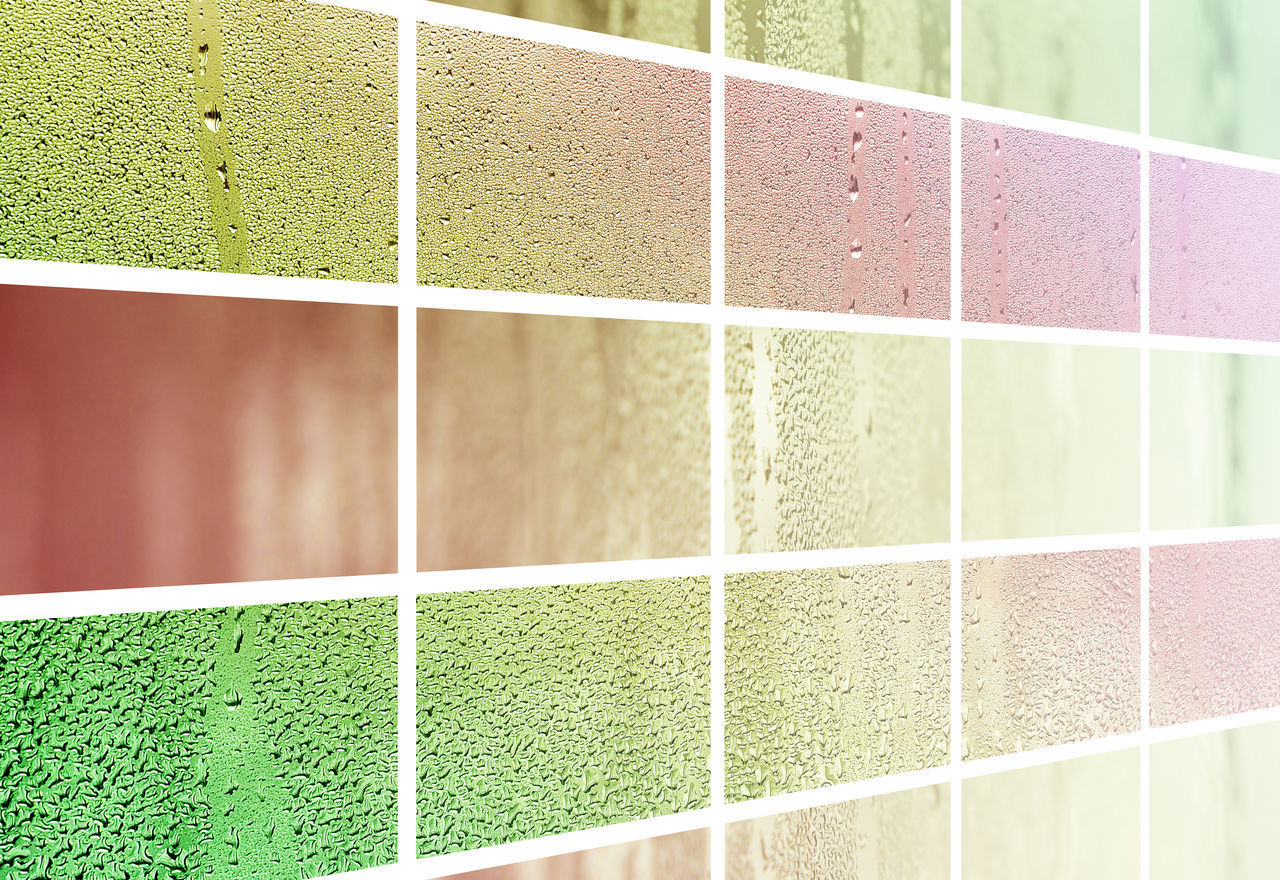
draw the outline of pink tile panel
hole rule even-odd
[[[1151,158],[1151,331],[1156,333],[1269,341],[1280,341],[1280,175],[1155,154]]]
[[[1162,547],[1151,549],[1151,685],[1151,724],[1167,725],[1280,705],[1280,559],[1280,540],[1265,540]]]
[[[962,126],[962,313],[964,320],[1135,332],[1139,329],[1139,155],[1136,150],[1039,132],[968,120]]]
[[[774,85],[729,78],[726,82],[725,133],[725,298],[728,305],[946,319],[949,315],[950,188],[949,121],[945,116]]]

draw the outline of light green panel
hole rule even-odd
[[[710,781],[710,586],[706,577],[475,591],[421,596],[418,601],[418,853],[425,856],[510,842],[709,806]]]
[[[962,782],[962,875],[965,880],[1012,880],[1019,877],[1040,880],[1135,880],[1139,875],[1139,754],[1135,748],[969,779]]]
[[[736,801],[938,766],[947,762],[949,717],[949,567],[945,561],[847,568],[729,575],[726,579],[725,763],[727,800]]]
[[[1154,528],[1190,528],[1280,523],[1280,456],[1275,455],[1280,429],[1280,358],[1273,357],[1194,352],[1151,351],[1151,521]]]
[[[0,0],[0,257],[387,281],[396,279],[396,27],[394,19],[291,0]]]
[[[308,878],[391,863],[396,856],[396,600],[371,599],[0,623],[0,880],[142,878],[149,880]]]
[[[1270,723],[1155,744],[1151,748],[1151,880],[1202,880],[1206,878],[1230,878],[1234,880],[1270,880],[1280,875],[1280,848],[1276,842],[1276,831],[1280,826],[1280,763],[1275,758],[1280,749],[1280,724]]]
[[[730,57],[948,97],[950,82],[950,0],[739,0],[725,0],[725,52]]]
[[[1136,132],[1139,125],[1139,0],[955,0],[962,3],[963,98],[968,101],[1089,124]]]
[[[710,0],[441,0],[450,4],[529,19],[706,52],[710,50]]]
[[[1151,133],[1156,136],[1267,157],[1280,157],[1280,115],[1276,111],[1276,97],[1280,92],[1280,67],[1276,56],[1280,43],[1280,5],[1273,0],[1157,0],[1151,3]]]
[[[976,540],[1133,531],[1139,527],[1139,352],[1128,349],[978,340],[966,340],[963,347],[962,529],[965,540]]]

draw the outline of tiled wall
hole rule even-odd
[[[229,880],[321,877],[630,880],[1270,879],[1280,873],[1280,775],[1280,280],[1280,126],[1273,111],[1280,14],[1269,0],[463,0],[447,5],[367,0],[368,10],[286,0],[0,0],[0,880]]]

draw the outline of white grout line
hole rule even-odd
[[[397,852],[402,865],[416,857],[417,804],[416,616],[417,478],[417,309],[405,304],[398,309],[398,578],[398,669]],[[416,182],[417,42],[415,22],[403,19],[398,22],[398,78],[399,82],[398,129],[399,288],[412,291],[416,277]]]
[[[962,556],[963,552],[962,469],[962,396],[963,340],[959,335],[963,329],[962,316],[963,277],[962,254],[963,215],[962,208],[962,4],[958,1],[951,4],[950,100],[951,104],[950,159],[950,329],[953,333],[950,343],[950,524],[950,683],[949,850],[950,880],[961,880],[963,843],[962,785],[958,774],[963,756],[963,607]]]

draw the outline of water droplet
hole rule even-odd
[[[210,131],[216,133],[220,130],[222,120],[220,112],[216,105],[211,105],[204,114],[204,124]]]

